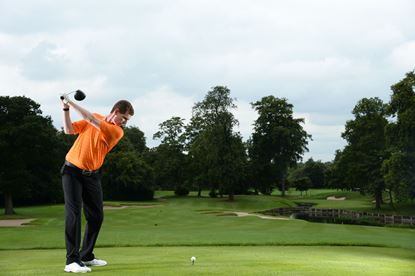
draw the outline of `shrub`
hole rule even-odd
[[[178,196],[187,196],[189,193],[189,189],[185,188],[187,187],[180,186],[178,187],[176,187],[175,191],[175,195]]]

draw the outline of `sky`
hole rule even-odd
[[[289,1],[269,0],[187,0],[151,0],[147,1],[109,0],[36,1],[0,0],[0,96],[27,96],[39,103],[44,115],[51,116],[56,128],[62,128],[62,112],[59,94],[81,89],[88,96],[79,104],[90,111],[106,115],[117,100],[124,99],[131,101],[135,109],[135,115],[129,124],[140,128],[145,134],[148,147],[158,146],[159,141],[151,139],[160,123],[174,116],[190,119],[193,105],[201,100],[212,87],[223,84],[229,88],[237,106],[234,115],[239,121],[238,130],[246,141],[252,133],[252,124],[258,116],[249,104],[269,95],[286,98],[294,107],[294,117],[305,119],[304,128],[313,138],[303,159],[331,161],[337,149],[342,149],[346,143],[341,137],[346,121],[353,119],[352,110],[360,99],[374,97],[389,101],[391,93],[390,86],[402,79],[406,73],[415,69],[415,0],[383,0],[293,0]],[[80,119],[79,115],[71,113],[74,121]]]

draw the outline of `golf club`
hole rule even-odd
[[[61,95],[60,98],[62,101],[64,98],[64,97],[70,94],[75,93],[74,98],[76,99],[74,100],[80,101],[84,100],[86,96],[84,92],[80,90],[75,90],[77,91],[74,91]]]

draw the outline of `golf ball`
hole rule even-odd
[[[191,259],[192,264],[194,264],[196,260],[196,257],[194,256],[192,256]]]

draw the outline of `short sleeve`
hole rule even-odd
[[[74,132],[74,134],[78,134],[82,132],[82,130],[86,127],[88,123],[84,120],[80,120],[82,121],[73,122],[72,125]]]

